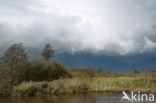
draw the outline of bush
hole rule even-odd
[[[72,75],[72,76],[77,77],[94,77],[95,76],[95,72],[94,69],[86,68],[82,68],[80,69],[69,69],[69,70]]]
[[[139,72],[136,68],[133,73],[139,73]]]
[[[105,74],[103,69],[99,69],[97,72],[96,76],[101,77],[105,76],[103,75]]]
[[[36,81],[51,81],[55,79],[63,78],[67,77],[71,77],[71,76],[66,67],[60,64],[55,61],[52,62],[41,59],[36,59],[32,62],[31,63],[29,69],[29,71],[27,73],[29,79],[26,81],[31,81],[29,80]]]

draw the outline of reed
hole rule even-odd
[[[54,94],[64,94],[86,92],[93,92],[112,91],[121,91],[125,90],[127,91],[134,90],[147,91],[148,89],[148,92],[156,89],[156,82],[152,80],[152,81],[145,79],[140,78],[142,77],[96,77],[92,78],[69,78],[56,80],[49,82],[23,82],[23,83],[19,85],[14,87],[13,94],[15,96],[25,96],[38,95],[47,93]]]

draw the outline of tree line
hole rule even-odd
[[[60,78],[65,77],[71,77],[71,75],[68,71],[66,67],[62,65],[55,61],[49,61],[51,60],[49,59],[54,57],[54,50],[50,44],[46,44],[41,54],[42,55],[44,59],[41,58],[30,60],[24,47],[22,43],[17,43],[19,44],[14,44],[12,45],[6,50],[1,58],[0,65],[0,94],[3,95],[8,95],[11,93],[14,86],[19,84],[24,81],[49,81]]]

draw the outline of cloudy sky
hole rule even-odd
[[[156,0],[45,0],[0,0],[0,46],[1,50],[10,44],[15,43],[22,42],[26,48],[40,48],[46,43],[52,43],[54,48],[57,52],[73,54],[80,53],[87,53],[95,55],[115,55],[124,56],[135,55],[150,52],[156,51]]]

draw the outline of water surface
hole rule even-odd
[[[125,100],[121,102],[121,100],[122,94],[120,93],[87,93],[85,94],[69,95],[56,95],[58,96],[51,95],[41,96],[25,97],[20,98],[10,97],[0,97],[0,103],[133,103]],[[138,103],[156,103],[156,102],[135,102]]]

